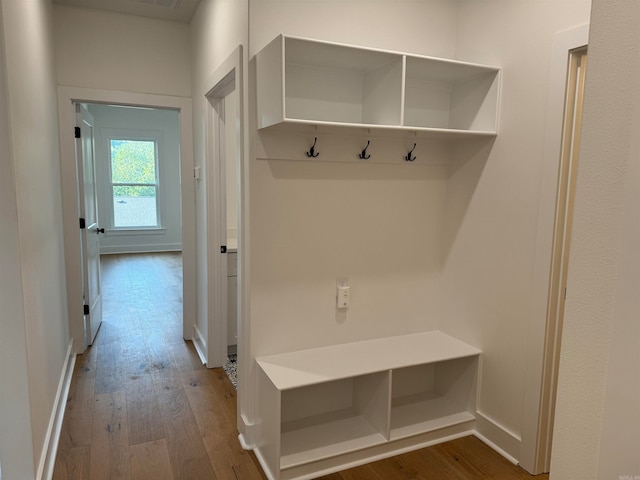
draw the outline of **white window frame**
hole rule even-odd
[[[164,232],[163,222],[162,181],[163,175],[161,166],[163,151],[162,132],[157,131],[115,130],[109,129],[106,136],[107,162],[107,191],[109,207],[109,231],[116,234],[158,233]],[[113,188],[114,186],[112,172],[111,145],[111,140],[139,141],[154,142],[155,147],[156,199],[156,219],[157,221],[155,226],[115,226],[115,219]],[[129,185],[127,184],[116,184],[119,185]],[[130,184],[136,186],[140,184]]]

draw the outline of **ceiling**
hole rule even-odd
[[[195,12],[200,0],[53,0],[53,3],[59,5],[65,5],[103,10],[160,19],[189,23]]]

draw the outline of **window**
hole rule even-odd
[[[143,229],[156,228],[160,227],[158,209],[158,149],[156,140],[122,139],[112,138],[109,140],[111,175],[111,188],[113,211],[113,228],[132,229]]]

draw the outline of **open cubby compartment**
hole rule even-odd
[[[389,372],[381,372],[317,384],[283,391],[281,402],[281,451],[280,468],[283,470],[307,463],[340,455],[384,443],[388,440],[389,424]]]
[[[438,129],[471,132],[497,133],[498,105],[500,86],[500,69],[494,67],[426,57],[407,56],[404,101],[404,114],[403,125],[409,128]]]
[[[323,123],[355,125],[388,125],[399,126],[401,122],[401,105],[403,66],[403,55],[381,51],[290,37],[280,35],[257,54],[258,92],[258,127],[262,128],[278,123],[289,121],[304,123]]]
[[[394,440],[408,437],[475,420],[476,383],[478,363],[478,355],[397,369],[392,372],[391,430],[389,439]]]

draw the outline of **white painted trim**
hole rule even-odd
[[[247,443],[247,442],[244,435],[243,434],[239,434],[238,437],[239,442],[243,450],[252,450],[253,447]]]
[[[207,347],[206,340],[199,330],[196,323],[194,323],[193,326],[194,331],[193,340],[192,340],[197,352],[200,359],[205,366],[207,362],[206,351],[207,353]]]
[[[401,443],[402,439],[397,440],[387,444],[389,449],[377,454],[342,463],[305,474],[299,475],[292,478],[295,480],[311,480],[322,476],[352,468],[377,461],[435,445],[476,434],[473,430],[466,430],[461,432],[456,433],[421,442],[404,447],[393,448],[393,442]],[[271,480],[278,480],[266,466],[267,465],[259,449],[254,449],[254,452],[266,476]],[[379,445],[376,447],[381,447],[384,445]]]
[[[240,127],[239,136],[239,156],[243,164],[246,153],[245,144],[244,97],[243,48],[240,44],[215,70],[205,83],[205,102],[206,106],[205,123],[207,175],[206,184],[208,255],[208,283],[209,287],[208,304],[209,321],[208,330],[208,367],[217,367],[224,364],[227,354],[227,292],[226,257],[219,253],[219,245],[226,245],[226,177],[219,156],[214,152],[218,142],[213,137],[215,124],[219,119],[213,105],[217,98],[222,98],[232,91],[236,91],[238,100],[235,114]],[[244,235],[242,230],[243,198],[239,200],[240,217],[238,242],[240,247]],[[238,248],[238,261],[240,264],[245,249]],[[238,287],[241,298],[243,285],[239,272]],[[238,324],[242,325],[242,309],[238,308]],[[238,342],[242,342],[243,333],[239,331]],[[243,358],[239,355],[238,364],[243,363]],[[241,182],[241,197],[244,189]],[[239,393],[243,386],[238,385]],[[232,75],[234,80],[229,80]],[[241,177],[243,169],[241,165]]]
[[[510,462],[515,465],[519,465],[518,460],[514,457],[510,455],[504,450],[491,441],[487,438],[478,432],[474,430],[473,435],[481,441],[491,448]]]
[[[191,328],[196,318],[196,284],[195,187],[193,177],[194,162],[192,125],[193,121],[191,99],[187,97],[181,97],[107,90],[91,89],[69,86],[58,86],[58,99],[60,138],[62,198],[67,288],[67,299],[69,307],[69,333],[74,342],[74,353],[81,353],[85,350],[83,317],[81,308],[82,290],[82,277],[80,247],[80,237],[78,233],[78,214],[77,183],[75,159],[75,142],[73,136],[74,115],[73,102],[101,103],[172,109],[180,112],[180,157],[181,167],[183,278],[183,337],[190,340],[193,332]]]
[[[172,243],[170,244],[145,244],[137,245],[115,246],[101,246],[100,250],[100,254],[115,254],[136,253],[159,252],[178,252],[182,251],[182,243]]]
[[[529,321],[526,366],[525,376],[528,380],[525,385],[521,450],[519,457],[521,466],[530,473],[535,474],[543,473],[543,459],[548,452],[541,451],[541,430],[540,425],[542,405],[550,400],[542,389],[547,311],[549,294],[555,213],[555,205],[558,189],[558,173],[561,147],[568,59],[569,51],[587,45],[589,36],[589,23],[556,34],[553,40],[547,106],[546,128],[542,169],[535,259],[532,285],[531,312]]]
[[[521,437],[517,434],[493,419],[487,415],[477,411],[476,414],[476,421],[474,434],[484,442],[513,463],[517,464],[521,449]]]
[[[240,413],[238,415],[238,420],[240,424],[238,429],[240,433],[239,436],[243,449],[248,450],[254,449],[256,445],[255,438],[257,427],[255,423],[250,423],[244,414]]]
[[[48,426],[46,433],[38,466],[37,475],[37,480],[49,480],[52,478],[60,435],[64,417],[69,390],[74,369],[76,357],[73,351],[73,340],[70,340],[64,364],[62,370]]]

